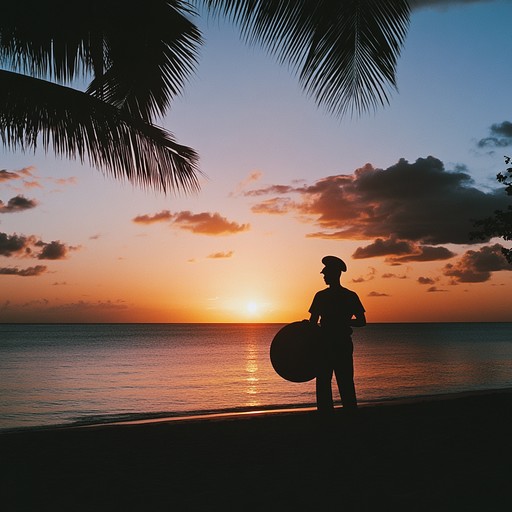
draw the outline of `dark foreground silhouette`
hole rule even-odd
[[[333,409],[332,377],[335,376],[340,397],[343,407],[353,409],[357,408],[357,402],[354,378],[352,327],[362,327],[366,325],[365,309],[356,293],[342,286],[340,282],[341,274],[347,270],[346,262],[335,256],[325,256],[322,260],[323,268],[321,272],[328,287],[316,293],[309,309],[311,323],[320,326],[320,341],[321,348],[316,383],[316,389],[317,407],[319,411],[330,413]]]
[[[360,407],[355,415],[338,408],[328,419],[315,412],[245,416],[235,420],[209,420],[124,426],[110,426],[0,434],[2,511],[64,511],[263,510],[267,511],[316,510],[324,506],[334,510],[403,511],[508,511],[512,500],[512,435],[512,391],[414,403]]]

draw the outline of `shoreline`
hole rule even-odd
[[[362,406],[355,415],[338,408],[329,418],[314,411],[253,415],[205,420],[130,424],[11,432],[0,435],[3,497],[9,511],[48,510],[106,511],[138,508],[145,511],[162,510],[234,510],[263,508],[267,511],[316,509],[338,503],[345,510],[469,511],[483,510],[487,512],[507,510],[512,502],[512,435],[512,390],[508,389],[397,403]]]
[[[315,412],[317,407],[313,404],[280,404],[273,406],[213,410],[182,412],[142,413],[130,413],[108,416],[95,417],[62,424],[57,424],[11,427],[0,428],[0,435],[21,432],[51,431],[53,430],[60,431],[68,429],[92,428],[108,426],[139,425],[144,425],[164,423],[187,423],[204,421],[231,420],[242,419],[249,416],[259,416],[308,413]],[[364,401],[359,402],[359,409],[374,407],[412,404],[433,401],[446,400],[490,394],[512,393],[512,388],[497,388],[493,389],[469,390],[455,392],[397,397]],[[342,410],[341,405],[335,405],[335,410]]]
[[[141,425],[158,423],[210,421],[243,419],[245,417],[308,413],[316,412],[316,405],[283,405],[272,407],[256,408],[248,410],[219,411],[215,412],[207,411],[203,413],[199,412],[174,416],[135,419],[85,425],[70,425],[69,427],[78,428],[82,427],[91,428],[103,426]],[[512,388],[499,388],[497,389],[466,391],[395,398],[373,400],[359,403],[358,409],[373,407],[414,404],[442,400],[447,400],[498,393],[512,394]],[[339,405],[335,405],[336,412],[344,409]]]

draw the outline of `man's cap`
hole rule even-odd
[[[347,269],[345,262],[341,259],[335,256],[329,256],[322,257],[322,262],[324,265],[324,269],[322,269],[321,273],[325,273],[325,271],[330,270],[335,270],[345,272]]]

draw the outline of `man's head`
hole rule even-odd
[[[325,256],[322,260],[324,267],[321,272],[324,276],[324,281],[329,285],[333,284],[338,283],[342,272],[346,271],[347,269],[346,265],[343,260],[335,256]]]

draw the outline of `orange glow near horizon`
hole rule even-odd
[[[113,301],[114,292],[119,294],[119,287],[87,291],[86,284],[82,285],[84,291],[77,297],[72,294],[70,288],[63,285],[43,287],[41,292],[35,287],[18,289],[10,296],[13,302],[31,294],[44,293],[45,300],[28,301],[19,314],[8,316],[8,308],[4,308],[2,322],[96,322],[179,323],[183,322],[200,323],[285,323],[309,318],[308,310],[314,293],[325,287],[317,268],[302,282],[284,276],[279,286],[270,278],[267,284],[269,288],[260,285],[267,280],[260,278],[257,292],[246,290],[244,284],[237,285],[238,279],[215,290],[200,290],[196,287],[189,287],[185,278],[183,283],[175,279],[166,286],[149,286],[146,281],[139,287],[136,281],[125,285],[124,300]],[[372,293],[376,287],[375,280],[358,284],[350,282],[355,278],[350,271],[342,277],[342,284],[358,293],[367,311],[368,322],[435,322],[468,321],[511,321],[508,297],[507,275],[501,280],[496,279],[492,286],[482,286],[477,283],[439,288],[438,292],[429,292],[424,288],[410,286],[413,276],[408,279],[386,280],[381,286],[379,294]],[[305,269],[300,275],[306,276]]]

